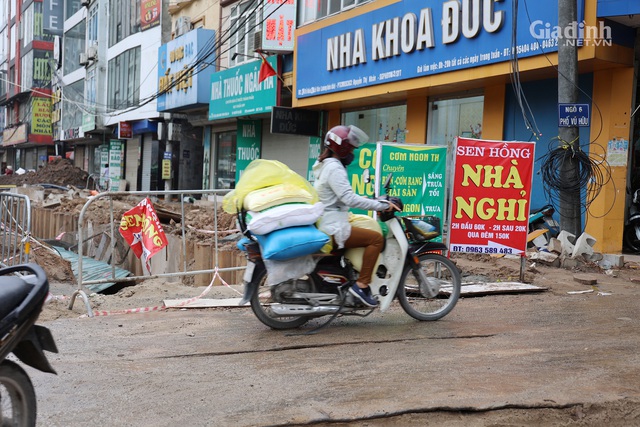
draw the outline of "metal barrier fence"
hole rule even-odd
[[[31,230],[31,213],[30,200],[27,196],[8,192],[0,192],[0,266],[4,267],[14,265],[26,263],[29,261]]]
[[[148,191],[104,192],[90,198],[81,209],[78,220],[78,268],[77,279],[78,289],[72,294],[68,308],[72,309],[76,298],[81,297],[85,304],[89,318],[94,315],[84,289],[85,285],[125,282],[141,279],[149,279],[161,277],[180,277],[203,274],[214,274],[226,271],[242,270],[247,267],[219,267],[219,235],[226,232],[218,229],[218,208],[221,203],[218,199],[230,190],[176,190],[174,191]],[[180,222],[181,240],[181,254],[173,254],[173,256],[182,256],[183,261],[182,270],[155,274],[136,276],[116,277],[116,268],[114,262],[115,257],[111,257],[111,276],[95,280],[85,280],[83,269],[83,256],[86,244],[91,238],[90,233],[85,227],[85,217],[90,206],[100,200],[109,200],[110,228],[111,236],[115,236],[116,230],[115,220],[120,221],[120,218],[114,218],[114,198],[132,197],[130,196],[140,196],[141,200],[147,196],[152,199],[162,197],[171,199],[175,196],[179,196],[182,221]],[[185,219],[185,200],[195,195],[208,196],[215,196],[213,200],[214,248],[213,268],[189,271],[187,263],[186,229],[187,225]],[[111,239],[110,243],[112,253],[115,246],[115,239]]]

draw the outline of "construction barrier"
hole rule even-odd
[[[29,259],[31,232],[31,213],[30,200],[27,196],[6,191],[0,193],[0,266],[4,267],[9,266],[27,263]]]

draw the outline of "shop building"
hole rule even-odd
[[[513,3],[497,0],[454,0],[426,4],[412,0],[398,1],[376,0],[319,20],[311,17],[295,31],[293,107],[327,111],[329,126],[345,123],[358,125],[374,140],[451,146],[457,136],[497,140],[536,141],[536,157],[531,206],[542,206],[549,201],[540,172],[545,154],[556,147],[559,123],[558,92],[558,2],[530,2],[513,11]],[[603,174],[610,177],[582,217],[583,230],[597,239],[596,250],[603,252],[621,251],[625,208],[624,192],[628,171],[627,157],[632,124],[631,116],[636,84],[634,73],[634,46],[638,22],[627,17],[640,13],[640,4],[626,1],[624,12],[610,0],[579,0],[576,26],[579,75],[579,102],[590,105],[590,126],[579,126],[580,144],[583,150],[609,160],[609,166],[601,165]],[[305,5],[298,4],[299,17],[306,13]]]
[[[14,169],[35,170],[53,156],[60,154],[54,145],[51,133],[51,74],[53,65],[54,43],[54,36],[62,30],[58,21],[50,19],[52,12],[48,5],[40,1],[26,0],[13,0],[0,2],[0,173],[4,173],[6,166],[10,166]]]

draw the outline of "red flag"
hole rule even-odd
[[[134,252],[136,256],[144,261],[148,271],[150,271],[150,266],[149,261],[152,256],[168,244],[167,239],[156,213],[149,198],[145,198],[136,206],[123,214],[119,230],[120,233],[130,246]]]
[[[258,52],[262,59],[261,65],[260,67],[258,79],[259,83],[272,76],[278,75],[277,74],[277,73],[273,68],[267,61],[264,55],[260,52]]]

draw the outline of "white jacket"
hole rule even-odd
[[[321,162],[316,161],[312,168],[315,179],[314,186],[318,194],[319,199],[325,206],[324,212],[318,224],[318,228],[325,233],[334,237],[335,242],[340,249],[351,234],[351,226],[348,220],[349,208],[356,208],[368,210],[383,211],[389,208],[388,202],[371,199],[355,194],[349,181],[346,169],[338,159],[331,157]]]

